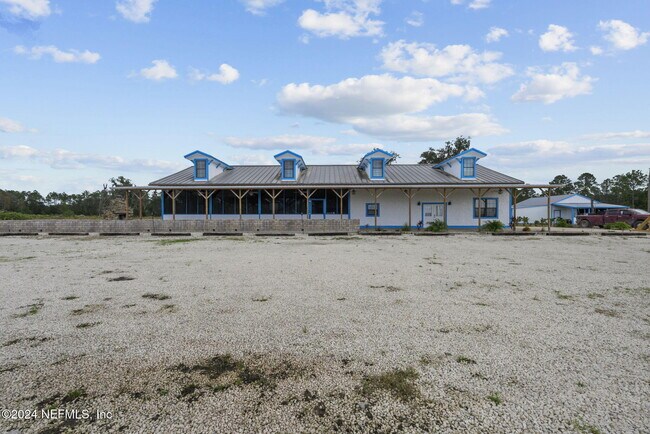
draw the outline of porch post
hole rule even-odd
[[[275,189],[272,189],[272,196],[271,194],[272,202],[272,219],[275,219],[275,200],[276,198],[275,193]]]
[[[549,233],[551,230],[551,188],[547,188],[547,227]]]
[[[176,198],[178,194],[177,194],[176,190],[172,190],[172,220],[175,221],[176,213]]]
[[[412,198],[411,189],[408,189],[408,222],[409,230],[411,230],[412,224],[412,212],[411,208],[412,204]]]
[[[241,193],[241,189],[238,190],[239,212],[239,219],[241,222],[242,218],[242,197],[243,197]]]
[[[374,223],[375,231],[377,228],[377,215],[378,211],[377,206],[377,190],[376,188],[372,191],[374,191]]]
[[[139,204],[139,219],[142,220],[143,216],[143,195],[144,195],[143,191],[140,191],[138,196]]]
[[[129,209],[128,205],[129,193],[129,189],[125,190],[125,220],[128,220],[128,209]]]
[[[448,226],[447,217],[447,210],[448,202],[447,189],[443,187],[443,195],[442,193],[443,199],[443,219],[445,226]]]
[[[513,218],[514,220],[513,231],[516,231],[517,221],[517,202],[519,191],[515,188],[512,189],[513,207]]]
[[[478,229],[480,232],[481,224],[481,215],[482,197],[481,190],[479,187],[478,192]]]
[[[343,189],[341,189],[340,192],[339,198],[340,202],[339,206],[340,208],[340,219],[343,220]]]

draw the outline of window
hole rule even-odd
[[[200,179],[206,179],[207,177],[207,161],[204,159],[199,159],[195,161],[195,178]]]
[[[293,160],[283,160],[283,178],[286,179],[294,179],[295,177],[295,161]]]
[[[471,178],[475,177],[475,158],[463,158],[462,161],[462,178]]]
[[[366,203],[366,217],[373,217],[376,215],[378,218],[380,215],[380,204],[378,203]]]
[[[481,198],[481,218],[498,218],[498,198]],[[474,218],[478,218],[478,213],[479,199],[474,198]]]
[[[384,176],[383,172],[384,166],[384,160],[382,159],[372,159],[371,179],[372,178],[383,178]]]

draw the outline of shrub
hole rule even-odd
[[[442,232],[447,231],[448,228],[446,223],[444,221],[437,219],[430,223],[428,227],[426,229],[427,231],[436,232]]]
[[[493,220],[486,223],[481,226],[481,231],[490,232],[498,232],[504,229],[504,225],[501,221],[497,220]]]
[[[616,222],[614,223],[608,223],[604,225],[605,230],[606,229],[615,230],[629,230],[633,228],[630,225],[625,222]]]
[[[522,230],[524,232],[530,232],[531,230],[530,226],[526,225]]]
[[[404,224],[401,229],[402,232],[409,232],[411,229],[410,225],[408,223],[404,223]]]
[[[557,218],[555,221],[555,225],[556,227],[565,228],[573,226],[567,221],[561,218]]]

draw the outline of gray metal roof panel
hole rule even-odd
[[[176,173],[152,182],[149,186],[199,186],[203,185],[210,186],[226,185],[231,186],[245,186],[298,185],[310,186],[327,185],[358,186],[366,185],[469,184],[523,184],[523,181],[511,177],[477,164],[477,176],[475,180],[460,179],[439,169],[434,169],[431,165],[407,164],[393,164],[386,166],[385,180],[370,180],[365,171],[360,170],[354,165],[310,165],[307,169],[302,171],[296,181],[280,181],[280,166],[235,166],[213,177],[208,181],[194,181],[194,174],[193,167],[189,167]]]

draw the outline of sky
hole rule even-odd
[[[481,164],[531,183],[547,182],[560,173],[573,178],[591,171],[599,180],[634,169],[649,170],[650,161],[650,0],[619,1],[393,0],[55,0],[0,0],[0,189],[77,192],[100,189],[110,177],[124,175],[141,186],[190,165],[182,156],[198,148],[230,164],[276,164],[272,155],[287,148],[302,155],[307,164],[351,164],[375,146],[399,153],[398,163],[417,163],[420,153],[461,135],[471,136],[472,146],[487,153]]]

